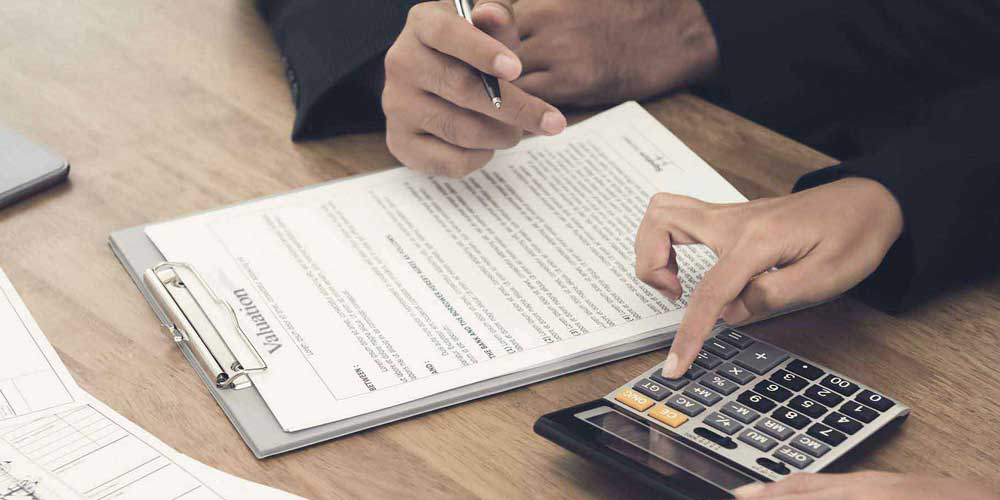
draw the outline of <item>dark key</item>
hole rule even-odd
[[[693,385],[684,390],[684,394],[699,402],[710,406],[716,403],[722,399],[722,396],[715,392],[699,385]]]
[[[844,396],[849,396],[855,393],[859,389],[858,385],[840,377],[830,374],[821,381],[821,385],[833,390]]]
[[[755,385],[754,390],[759,393],[779,402],[783,402],[793,395],[790,391],[776,384],[766,381],[762,381]]]
[[[703,422],[708,425],[730,436],[744,427],[732,418],[719,412],[714,412],[705,417]]]
[[[788,407],[782,406],[775,410],[771,415],[775,419],[797,429],[802,429],[812,421],[806,416],[796,411],[789,409]]]
[[[864,426],[860,423],[838,412],[832,412],[822,422],[838,430],[847,434],[854,434]]]
[[[813,381],[819,378],[824,374],[823,370],[811,364],[799,359],[793,359],[785,368],[789,371]]]
[[[672,379],[665,378],[661,375],[661,371],[658,369],[650,375],[650,379],[673,390],[679,390],[690,382],[684,378]]]
[[[788,404],[789,407],[806,415],[814,419],[819,417],[826,413],[827,408],[817,402],[800,395],[794,397]]]
[[[776,406],[774,402],[759,394],[749,390],[742,393],[737,399],[737,401],[759,412],[768,412]]]
[[[732,401],[723,406],[721,412],[734,418],[742,423],[747,424],[758,418],[759,414],[758,413],[743,405]]]
[[[841,402],[843,398],[831,390],[817,385],[813,385],[806,390],[804,394],[810,398],[826,406],[830,407],[835,406]]]
[[[715,368],[722,363],[722,359],[717,356],[706,351],[702,349],[698,354],[694,362],[696,364],[710,370]]]
[[[734,392],[739,388],[738,384],[727,379],[715,373],[708,373],[699,379],[699,383],[723,394],[728,395]]]
[[[770,376],[771,380],[791,390],[796,392],[801,390],[808,386],[809,382],[803,378],[784,370],[778,370]]]
[[[778,449],[774,455],[777,458],[799,469],[802,469],[810,465],[814,460],[805,453],[786,445]]]
[[[879,415],[876,411],[869,408],[854,401],[846,401],[843,406],[841,406],[840,411],[846,415],[866,423],[872,422]]]
[[[790,426],[781,422],[768,418],[764,418],[753,427],[781,440],[784,440],[791,436],[794,432]]]
[[[703,349],[724,359],[730,359],[738,353],[737,349],[727,343],[715,338],[707,340],[703,345]]]
[[[843,442],[846,438],[846,435],[821,423],[815,423],[807,430],[807,434],[832,446],[836,446]]]
[[[788,357],[787,353],[773,346],[759,342],[754,342],[751,346],[742,352],[732,360],[734,363],[749,369],[757,374],[762,375],[766,373]]]
[[[684,377],[691,380],[695,380],[699,378],[707,372],[707,370],[697,365],[691,365],[688,370],[685,374]]]
[[[665,404],[681,412],[690,417],[696,416],[705,410],[704,406],[682,394],[676,394],[667,400]]]
[[[855,400],[879,411],[883,412],[895,405],[893,401],[881,395],[866,389],[856,396]]]
[[[728,329],[719,334],[715,337],[738,348],[743,349],[749,346],[753,343],[752,339],[736,331]]]
[[[817,458],[821,457],[830,450],[829,446],[820,442],[813,438],[804,434],[800,434],[791,441],[791,445]]]
[[[633,389],[657,401],[661,401],[670,394],[670,390],[662,385],[649,379],[643,379],[633,386]]]
[[[740,384],[745,384],[753,379],[757,376],[745,368],[740,367],[731,363],[725,363],[718,368],[716,372]]]

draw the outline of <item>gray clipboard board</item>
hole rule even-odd
[[[399,405],[315,427],[294,432],[284,431],[255,387],[240,389],[219,388],[186,343],[177,344],[219,405],[257,458],[264,458],[329,440],[366,429],[502,392],[624,358],[666,347],[672,339],[675,328],[671,327],[640,340],[584,353],[574,357],[461,387]],[[167,324],[169,319],[143,280],[143,274],[166,259],[145,234],[145,225],[113,232],[108,240],[111,248],[151,307],[161,323]]]

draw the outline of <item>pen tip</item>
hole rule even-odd
[[[500,98],[493,98],[492,101],[494,105],[497,109],[500,109],[502,104],[502,102]]]

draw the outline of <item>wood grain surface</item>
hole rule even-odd
[[[73,165],[70,183],[0,212],[0,262],[81,386],[180,451],[219,469],[311,498],[401,497],[645,497],[651,492],[596,467],[531,433],[532,422],[543,413],[599,397],[659,360],[663,353],[649,354],[415,418],[267,460],[256,461],[175,347],[160,332],[156,319],[105,243],[111,231],[394,165],[380,134],[355,135],[298,145],[288,140],[293,114],[280,57],[248,0],[3,0],[0,11],[0,120],[68,157]],[[880,448],[862,456],[857,467],[944,474],[1000,485],[996,459],[1000,445],[1000,379],[995,363],[1000,356],[1000,280],[988,279],[895,318],[849,298],[753,326],[748,331],[888,392],[913,406],[911,419]],[[750,198],[781,194],[804,172],[831,164],[833,160],[687,94],[646,102],[647,108]]]

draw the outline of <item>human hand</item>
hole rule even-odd
[[[772,483],[758,483],[742,487],[734,491],[737,500],[763,498],[771,500],[903,500],[926,499],[973,500],[998,500],[997,493],[966,481],[937,477],[929,477],[906,474],[867,471],[847,474],[820,474],[798,473],[783,480]]]
[[[518,143],[524,131],[548,135],[560,133],[566,127],[566,119],[555,107],[509,83],[521,74],[522,63],[511,49],[518,44],[517,32],[509,0],[483,0],[473,10],[474,26],[457,14],[451,1],[425,2],[411,8],[404,28],[385,56],[385,81],[381,102],[386,116],[386,142],[392,154],[406,166],[423,172],[461,177],[484,165],[492,158],[494,150],[512,147]],[[487,96],[477,69],[499,78],[503,107],[497,110]]]
[[[593,0],[586,2],[575,0],[519,0],[514,6],[522,41],[517,52],[523,62],[523,75],[514,82],[525,90],[552,103],[583,106],[611,103],[643,98],[682,86],[703,78],[713,71],[718,63],[718,51],[712,29],[699,2],[695,0]]]
[[[654,196],[639,227],[635,244],[637,277],[674,301],[682,292],[673,245],[704,243],[713,250],[719,260],[694,289],[663,369],[664,377],[679,378],[691,364],[720,316],[732,326],[763,318],[788,307],[819,302],[845,292],[874,271],[903,229],[902,209],[891,193],[876,181],[863,178],[846,178],[835,182],[785,196],[732,204],[711,204],[688,197],[661,193]]]

